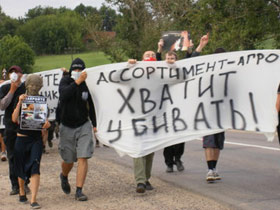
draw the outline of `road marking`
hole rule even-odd
[[[280,148],[269,147],[256,145],[250,144],[248,144],[233,142],[226,141],[223,143],[227,144],[236,145],[248,147],[258,148],[270,150],[276,151],[280,151]],[[195,140],[202,141],[202,139],[193,139]]]
[[[238,145],[241,146],[251,147],[264,149],[276,151],[280,151],[280,148],[269,147],[256,145],[248,144],[240,143],[225,141],[226,144]]]

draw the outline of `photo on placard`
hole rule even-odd
[[[34,104],[33,103],[29,104],[31,103],[23,103],[22,108],[23,111],[33,111],[34,109]]]
[[[164,43],[163,48],[163,50],[170,51],[186,51],[190,46],[190,33],[187,31],[167,31],[162,33],[161,40],[162,38]]]
[[[34,118],[33,112],[27,111],[23,112],[22,113],[22,119],[25,120],[33,120]]]
[[[40,96],[29,96],[23,101],[22,105],[21,114],[20,124],[20,128],[24,130],[41,130],[47,118],[47,102],[46,97]]]

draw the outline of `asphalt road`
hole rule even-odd
[[[152,175],[166,181],[204,196],[214,199],[219,202],[229,205],[232,209],[257,210],[261,210],[265,209],[269,210],[280,209],[280,148],[277,138],[272,142],[266,141],[265,135],[245,132],[230,131],[226,133],[226,140],[225,147],[221,154],[217,168],[223,180],[210,184],[205,181],[207,166],[205,159],[201,140],[193,140],[185,144],[185,153],[182,159],[185,166],[185,171],[183,172],[166,173],[162,150],[156,152],[154,160]],[[109,148],[102,147],[96,149],[96,155],[103,158],[132,168],[132,159],[126,156],[121,158],[116,152]]]

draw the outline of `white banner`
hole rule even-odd
[[[120,63],[101,66],[87,69],[88,76],[86,81],[94,101],[97,117],[97,137],[102,143],[114,147],[119,153],[123,153],[133,157],[140,157],[168,146],[218,132],[228,129],[233,129],[273,133],[277,124],[277,115],[275,105],[280,76],[280,50],[255,50],[216,54],[177,61],[175,65],[168,65],[165,61],[157,62],[139,62],[135,65],[128,67],[128,63]]]
[[[59,97],[59,92],[58,90],[60,81],[62,77],[63,73],[61,69],[54,69],[56,70],[52,70],[40,72],[36,73],[43,77],[43,86],[41,90],[40,91],[40,95],[44,96],[48,99],[47,100],[48,107],[50,111],[48,119],[52,121],[53,120],[55,120],[55,115]]]
[[[38,74],[43,77],[43,86],[40,92],[41,95],[46,97],[49,110],[50,110],[49,120],[55,120],[55,113],[58,102],[59,97],[58,86],[59,88],[59,83],[62,77],[63,72],[59,69],[53,69],[55,70],[51,70],[39,72],[35,73]],[[4,115],[4,111],[0,110],[0,129],[6,128],[5,127],[3,121]],[[27,76],[25,73],[22,78],[22,82],[24,82]],[[0,87],[5,84],[10,83],[10,81],[6,81],[0,85]]]

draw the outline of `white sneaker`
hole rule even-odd
[[[215,181],[214,172],[214,171],[210,169],[207,174],[206,179],[207,182],[211,182]]]
[[[214,177],[215,180],[221,180],[221,178],[216,169],[213,169]]]
[[[2,161],[6,161],[7,160],[7,156],[6,151],[5,151],[1,153],[1,159]]]

